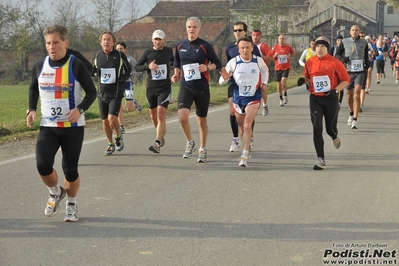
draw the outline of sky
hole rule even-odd
[[[152,9],[154,4],[150,4],[154,2],[155,1],[138,0],[138,1],[140,4],[140,9],[138,14],[138,18],[142,17],[148,14]],[[94,7],[89,3],[85,5],[84,8],[83,12],[87,14],[91,14],[94,9]],[[51,7],[51,4],[52,0],[42,0],[45,7]],[[127,15],[128,10],[125,10],[123,9],[126,15],[126,17],[129,17],[128,13]]]

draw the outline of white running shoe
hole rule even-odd
[[[332,145],[337,149],[340,147],[341,143],[339,138],[338,137],[334,140],[332,140]]]
[[[59,204],[66,195],[66,189],[60,186],[61,193],[60,196],[52,195],[54,194],[49,194],[48,200],[47,203],[45,210],[45,215],[49,217],[55,216],[59,211]]]
[[[156,142],[154,142],[154,144],[150,146],[149,145],[149,150],[153,152],[154,153],[160,153],[160,145]]]
[[[358,129],[357,126],[357,120],[353,120],[351,124],[351,129]]]
[[[66,213],[64,219],[65,222],[75,222],[79,220],[78,213],[78,208],[76,204],[72,203],[67,203],[66,208]]]
[[[122,151],[124,148],[123,138],[122,135],[118,138],[115,138],[115,142],[116,150],[118,151]]]
[[[269,111],[268,108],[267,104],[266,106],[263,106],[262,113],[263,116],[267,116]]]
[[[136,110],[138,110],[141,114],[142,112],[142,107],[135,98],[134,100],[133,98],[133,102],[135,106]]]
[[[107,147],[106,151],[104,152],[104,156],[111,156],[115,151],[115,145],[113,144],[109,144]]]
[[[184,153],[183,154],[183,158],[190,158],[192,157],[192,153],[196,150],[196,148],[194,140],[191,142],[187,142],[186,147],[186,149]]]
[[[248,162],[250,159],[251,158],[249,154],[241,154],[241,156],[239,160],[239,164],[238,165],[243,167],[247,167],[248,166]]]
[[[285,105],[284,104],[283,100],[280,99],[280,105],[281,107]]]
[[[352,125],[353,117],[354,116],[349,116],[347,123],[349,127],[350,126]]]
[[[318,157],[318,162],[314,165],[313,169],[316,170],[322,170],[327,168],[326,164],[324,159],[320,157]]]
[[[240,140],[237,136],[237,138],[234,137],[232,140],[232,143],[229,150],[231,152],[237,152],[239,147],[240,147],[241,143],[240,144]]]
[[[201,149],[200,148],[199,153],[197,161],[199,163],[203,163],[207,162],[207,150],[205,149]]]
[[[284,96],[284,103],[283,101],[284,105],[288,104],[288,96]]]

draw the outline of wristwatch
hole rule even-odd
[[[81,108],[79,108],[79,111],[81,115],[85,113],[85,110]]]
[[[210,65],[209,64],[206,66],[207,70],[210,70]]]

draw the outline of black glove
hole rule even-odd
[[[327,99],[336,98],[338,97],[338,95],[336,90],[330,90],[329,92],[325,94],[325,98]]]
[[[302,78],[298,78],[297,82],[297,86],[299,87],[303,85],[305,82],[305,78],[301,77]]]
[[[296,81],[296,85],[298,85],[298,87],[303,86],[301,85],[305,84],[305,78],[299,78],[297,82]]]
[[[346,64],[350,61],[349,57],[344,57],[343,63]]]

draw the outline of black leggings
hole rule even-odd
[[[338,114],[339,106],[337,97],[338,97],[334,90],[328,96],[324,97],[318,97],[311,94],[309,103],[310,109],[311,120],[313,127],[313,140],[316,152],[318,157],[324,158],[324,150],[323,127],[323,117],[324,115],[326,130],[328,135],[333,139],[337,138],[338,133],[337,124],[338,118]]]
[[[73,182],[78,178],[78,163],[81,151],[84,135],[84,126],[79,127],[64,128],[48,127],[40,127],[40,129],[36,145],[36,161],[39,174],[43,176],[50,175],[53,171],[53,167],[56,154],[60,146],[62,151],[62,166],[66,181]]]

